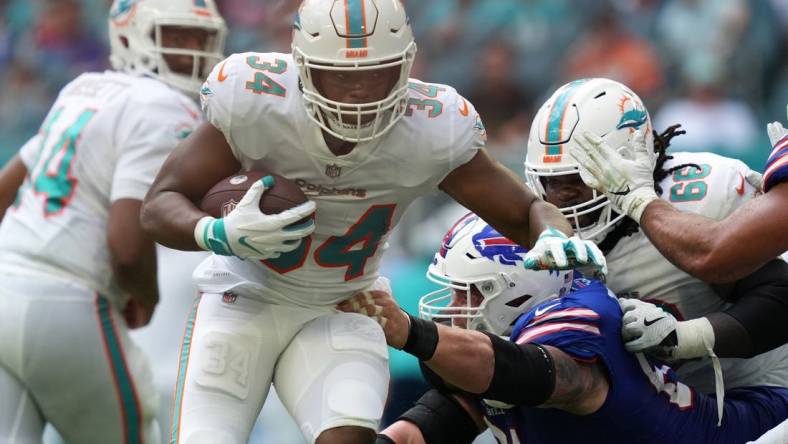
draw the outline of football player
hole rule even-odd
[[[386,399],[388,382],[387,349],[381,329],[368,318],[334,311],[335,304],[376,283],[380,261],[391,231],[413,199],[438,188],[488,219],[493,225],[523,245],[535,245],[532,256],[564,268],[589,262],[603,268],[603,259],[592,243],[566,239],[572,228],[554,206],[541,201],[484,150],[485,130],[472,105],[449,86],[426,83],[408,78],[417,48],[403,6],[398,0],[312,0],[302,3],[294,22],[292,54],[250,52],[232,55],[214,69],[202,89],[202,101],[208,120],[169,157],[145,201],[142,215],[144,227],[162,244],[184,250],[206,249],[215,253],[194,272],[202,292],[188,324],[177,385],[172,442],[245,442],[272,382],[309,442],[372,443]],[[195,205],[212,185],[239,171],[265,167],[297,182],[311,201],[273,216],[260,213],[257,203],[272,178],[256,182],[229,216],[214,220]]]
[[[68,443],[136,443],[161,441],[155,414],[158,405],[148,363],[127,332],[148,323],[158,301],[154,242],[140,228],[139,212],[143,198],[166,156],[202,119],[196,100],[202,80],[222,57],[226,27],[212,0],[118,0],[111,6],[109,26],[112,72],[84,73],[63,88],[39,130],[0,174],[0,196],[5,214],[0,227],[0,374],[0,442],[40,442],[44,424],[49,421]]]
[[[616,207],[639,224],[650,240],[664,256],[682,270],[707,282],[730,282],[749,274],[788,249],[788,231],[784,230],[788,217],[788,179],[788,133],[779,121],[767,125],[767,130],[773,149],[766,163],[761,195],[724,217],[715,218],[693,212],[660,198],[654,192],[654,179],[650,174],[648,158],[627,159],[597,138],[580,141],[571,153],[582,166],[585,181],[606,194]]]
[[[678,370],[679,377],[706,393],[723,390],[714,356],[751,359],[720,359],[725,387],[764,385],[788,386],[788,345],[772,350],[788,341],[787,331],[781,327],[788,317],[788,264],[776,259],[728,286],[712,286],[682,271],[665,258],[633,220],[625,217],[607,196],[585,185],[578,172],[580,165],[566,152],[573,144],[593,140],[614,147],[626,159],[647,159],[654,193],[678,208],[716,219],[724,218],[751,199],[758,190],[759,176],[739,161],[708,153],[665,153],[671,138],[681,133],[675,126],[660,134],[653,133],[648,113],[641,100],[626,86],[608,79],[582,79],[561,86],[541,108],[533,120],[524,167],[529,185],[548,201],[557,205],[571,221],[579,236],[597,241],[607,258],[610,273],[606,284],[618,296],[641,300],[623,302],[626,340],[631,351],[651,350],[673,359],[688,359],[710,356],[714,358],[684,363]],[[684,225],[673,225],[675,231],[685,230]]]
[[[615,297],[601,282],[573,276],[573,272],[533,271],[520,268],[526,249],[506,239],[477,216],[470,213],[449,231],[428,270],[428,276],[443,287],[419,300],[420,312],[435,320],[449,320],[466,329],[452,328],[405,314],[387,291],[366,291],[339,305],[344,310],[375,316],[383,327],[388,343],[419,358],[434,388],[379,436],[378,443],[469,443],[487,425],[500,443],[536,442],[577,443],[740,443],[757,436],[788,416],[788,389],[777,387],[748,387],[727,391],[720,426],[715,398],[696,391],[677,380],[673,371],[663,363],[626,352],[620,334],[622,313]]]

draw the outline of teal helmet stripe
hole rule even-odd
[[[545,142],[556,144],[562,142],[561,131],[565,115],[570,100],[578,88],[589,79],[578,79],[566,85],[561,93],[556,99],[552,107],[549,118],[545,136]],[[560,145],[546,146],[546,155],[561,155],[561,150]]]
[[[366,38],[352,38],[357,36],[360,37],[367,34],[364,0],[345,0],[346,12],[347,35],[352,37],[348,39],[348,48],[358,49],[361,48],[366,48],[367,44]]]

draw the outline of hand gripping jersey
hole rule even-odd
[[[763,187],[764,192],[768,192],[773,186],[783,182],[788,181],[788,135],[786,135],[775,145],[771,154],[766,163]]]
[[[469,161],[484,144],[484,129],[473,107],[448,86],[428,84],[414,80],[410,82],[408,108],[404,117],[384,136],[358,145],[348,155],[336,156],[330,152],[319,129],[307,116],[300,92],[297,71],[289,54],[269,53],[234,54],[214,69],[201,91],[203,107],[210,122],[223,132],[235,155],[245,170],[265,167],[296,182],[317,207],[315,215],[316,229],[296,250],[273,260],[245,261],[232,257],[211,256],[195,272],[195,278],[203,292],[231,291],[265,296],[266,300],[307,305],[328,305],[337,303],[373,283],[377,277],[380,260],[391,230],[414,199],[434,189],[455,168]]]
[[[77,282],[122,305],[126,297],[113,282],[107,240],[107,222],[109,206],[118,199],[142,200],[166,157],[201,121],[199,110],[192,100],[156,80],[108,71],[103,73],[85,73],[63,88],[38,133],[23,146],[19,154],[29,171],[15,203],[5,216],[0,227],[0,269],[17,273],[53,276]]]
[[[575,360],[588,363],[597,362],[604,366],[610,387],[606,400],[599,410],[589,415],[579,416],[552,408],[516,407],[508,409],[496,408],[482,402],[485,419],[499,442],[508,444],[521,443],[693,443],[741,443],[758,436],[788,415],[788,390],[775,387],[757,387],[730,391],[726,396],[722,427],[717,427],[717,409],[714,397],[701,394],[678,381],[673,371],[662,363],[648,361],[642,354],[630,354],[624,349],[620,334],[622,314],[615,298],[600,282],[576,278],[573,290],[567,296],[540,304],[519,319],[514,328],[511,339],[518,343],[537,343],[558,348]]]
[[[710,286],[677,268],[661,255],[641,230],[631,236],[622,238],[607,256],[609,271],[607,285],[618,297],[634,297],[654,303],[669,311],[680,320],[697,318],[727,308],[728,304],[717,295]],[[709,153],[675,153],[673,159],[666,162],[665,168],[692,163],[702,168],[686,167],[671,174],[660,183],[663,191],[662,198],[681,211],[697,213],[717,220],[724,218],[756,194],[757,189],[745,179],[752,172],[742,162]],[[788,347],[783,347],[750,359],[720,359],[726,388],[756,385],[775,385],[788,387]],[[677,371],[682,380],[705,393],[714,393],[714,375],[710,359],[685,362]]]

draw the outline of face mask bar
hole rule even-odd
[[[419,303],[419,315],[423,318],[437,321],[450,320],[453,326],[482,331],[490,331],[483,314],[488,303],[501,292],[499,285],[489,278],[484,278],[459,282],[455,279],[451,279],[428,270],[427,275],[428,279],[443,287],[420,298]],[[481,295],[481,300],[478,306],[474,306],[474,297],[472,289],[475,285]],[[463,296],[465,303],[460,305],[452,305],[456,300]],[[458,324],[459,319],[464,320]]]
[[[415,56],[416,46],[412,42],[402,54],[381,61],[371,60],[337,64],[333,61],[306,57],[300,49],[294,48],[295,61],[304,83],[303,94],[310,118],[318,124],[324,131],[341,140],[358,143],[372,140],[388,132],[407,111],[407,90],[408,76]],[[361,104],[345,103],[331,100],[318,93],[312,78],[312,70],[341,71],[365,71],[395,67],[400,66],[399,77],[388,96],[378,101]],[[363,124],[363,118],[370,115],[376,116],[369,122]],[[356,123],[346,123],[353,119]]]
[[[153,29],[154,46],[151,52],[155,63],[156,73],[167,83],[193,96],[197,95],[200,87],[215,65],[225,58],[221,50],[224,46],[225,35],[224,30],[219,27],[191,21],[169,20],[155,22]],[[162,41],[162,30],[169,27],[191,28],[203,30],[210,33],[202,49],[191,49],[175,47],[164,47]],[[166,60],[164,56],[188,56],[192,58],[191,72],[187,73],[175,71]]]

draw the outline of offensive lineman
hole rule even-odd
[[[603,269],[603,259],[593,244],[565,238],[571,227],[554,207],[539,200],[484,151],[485,130],[473,106],[449,87],[408,79],[416,48],[404,9],[398,0],[311,0],[303,2],[294,22],[292,54],[248,53],[233,55],[216,68],[202,88],[202,101],[208,120],[170,156],[145,200],[142,224],[161,244],[184,250],[206,249],[216,253],[194,272],[202,292],[188,322],[177,386],[172,441],[176,443],[205,442],[244,443],[272,382],[309,442],[360,443],[373,441],[386,398],[388,380],[387,351],[381,328],[369,318],[336,312],[333,305],[374,284],[388,235],[413,199],[437,187],[486,218],[520,244],[535,245],[533,256],[567,268],[588,261]],[[229,175],[263,166],[299,183],[311,201],[277,215],[262,215],[256,205],[271,179],[258,181],[229,215],[217,220],[198,210],[195,204],[212,185]],[[290,224],[312,214],[309,222]]]
[[[720,359],[725,388],[761,385],[788,387],[788,345],[772,350],[786,342],[774,333],[774,325],[780,323],[788,306],[784,290],[788,284],[788,269],[784,261],[774,260],[728,287],[711,286],[681,271],[665,259],[634,222],[615,212],[607,197],[586,186],[578,173],[578,164],[563,151],[568,147],[603,134],[605,144],[617,147],[620,155],[628,159],[643,157],[649,159],[649,170],[658,195],[679,208],[716,219],[724,218],[753,197],[758,189],[759,175],[738,161],[708,153],[665,153],[671,137],[680,134],[675,126],[661,135],[653,135],[647,111],[638,97],[624,85],[607,79],[583,79],[563,85],[541,108],[532,125],[525,165],[529,185],[568,216],[580,237],[596,240],[606,255],[610,271],[607,285],[617,296],[642,300],[622,301],[626,312],[624,333],[631,351],[661,351],[664,358],[689,359],[710,356],[714,358],[684,363],[677,371],[681,379],[706,393],[713,392],[715,385],[720,399],[722,387],[719,369],[712,369],[716,356],[751,359]],[[549,156],[560,151],[557,160]]]
[[[0,442],[41,442],[44,424],[50,421],[67,443],[153,443],[161,441],[155,413],[158,404],[147,361],[127,331],[147,324],[158,301],[154,242],[139,227],[141,201],[167,155],[202,119],[194,101],[203,78],[222,57],[226,27],[211,0],[117,0],[110,9],[109,32],[113,71],[85,73],[63,88],[40,129],[0,173],[0,200],[7,211],[0,227],[0,383]]]

